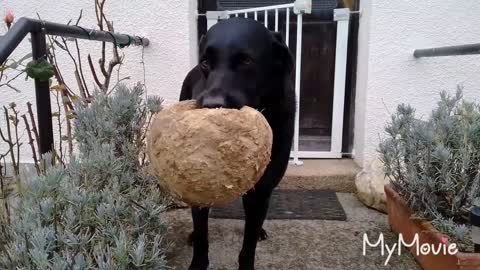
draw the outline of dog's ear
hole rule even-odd
[[[273,41],[273,51],[275,59],[278,60],[278,63],[284,71],[288,74],[290,74],[293,70],[294,64],[294,60],[292,55],[289,49],[284,41],[281,33],[272,31]]]

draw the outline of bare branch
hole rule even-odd
[[[80,13],[75,25],[78,26],[79,23],[82,17],[83,12],[83,8],[82,10],[81,8]]]
[[[88,86],[87,86],[83,71],[80,51],[77,38],[76,40],[75,38],[75,43],[76,47],[78,60],[79,66],[79,72],[81,80],[81,82],[83,85],[84,91],[86,95],[86,96],[89,100],[91,96],[88,89]]]
[[[15,176],[19,176],[19,170],[16,157],[15,156],[14,150],[15,144],[12,140],[11,128],[10,123],[10,116],[8,110],[5,106],[3,106],[5,119],[6,121],[7,137],[5,137],[3,133],[0,133],[1,136],[4,141],[8,144],[10,153],[11,160],[14,171]]]
[[[56,98],[56,102],[58,110],[57,121],[58,125],[59,139],[59,152],[60,152],[59,156],[60,160],[64,161],[63,160],[63,154],[62,149],[63,143],[62,132],[61,117],[60,113],[61,109],[59,97],[59,94],[57,93],[55,94]]]
[[[84,100],[88,100],[87,97],[86,92],[83,85],[78,69],[74,71],[75,78],[79,87],[79,91],[81,96]]]
[[[126,76],[128,77],[124,77],[118,80],[117,81],[116,83],[110,90],[107,94],[109,94],[114,91],[115,88],[123,81],[131,79],[130,76]]]
[[[21,75],[27,71],[24,70],[20,72],[6,82],[1,84],[0,83],[0,87],[5,86],[9,87],[17,92],[21,92],[19,90],[11,85],[9,84],[16,79]]]
[[[10,210],[9,208],[6,188],[6,184],[4,182],[4,176],[2,172],[2,166],[0,163],[0,188],[3,201],[3,203],[5,211],[7,223],[9,226],[11,223],[10,214]],[[0,159],[4,159],[5,156],[2,156]]]
[[[68,112],[74,110],[74,107],[70,97],[74,95],[74,94],[64,80],[60,70],[58,67],[57,59],[55,51],[55,47],[52,46],[51,50],[47,50],[47,55],[51,64],[54,66],[54,74],[58,84],[63,86],[66,88],[61,90],[61,94],[63,107],[65,115],[68,115]],[[66,132],[68,147],[69,158],[72,158],[73,152],[73,144],[72,131],[71,120],[66,116]],[[38,134],[36,131],[35,123],[33,118],[33,114],[31,114],[32,123],[34,126],[34,133]],[[52,45],[53,44],[52,39],[49,35],[48,37]],[[61,43],[55,40],[57,45],[61,45]],[[37,139],[38,142],[38,136]]]
[[[57,42],[54,44],[61,44],[56,39],[52,39],[49,35],[48,37],[49,39],[52,47],[47,49],[47,56],[49,60],[49,62],[53,65],[54,69],[54,75],[59,85],[62,85],[66,88],[62,90],[62,98],[66,96],[66,100],[63,100],[63,104],[68,107],[68,110],[73,110],[74,108],[72,103],[69,97],[73,95],[74,95],[72,91],[69,87],[65,82],[60,70],[58,66],[57,59],[55,51],[55,47],[53,46],[53,42]]]
[[[145,90],[145,98],[149,97],[148,96],[148,91],[146,83],[146,68],[144,58],[144,51],[145,47],[143,45],[142,47],[141,57],[141,61],[143,72],[143,86]]]
[[[82,60],[79,47],[78,41],[79,40],[75,39],[75,43],[77,54],[79,69],[79,71],[81,79],[85,93],[88,99],[91,97],[86,82],[83,71],[82,64]],[[79,23],[82,17],[83,11],[81,8],[80,13],[75,25],[78,26]]]
[[[98,25],[100,30],[103,31],[104,29],[103,18],[104,20],[104,12],[103,8],[104,8],[105,1],[103,1],[95,0],[95,7],[96,11],[97,25]],[[99,59],[99,63],[100,69],[102,73],[105,77],[108,76],[105,65],[106,61],[106,52],[105,54],[106,46],[106,42],[102,42],[101,58]]]
[[[29,143],[31,147],[32,153],[33,158],[36,170],[38,176],[40,173],[40,169],[38,165],[38,158],[36,152],[35,146],[34,144],[34,140],[32,136],[32,132],[29,125],[27,118],[25,114],[23,114],[22,117],[24,121],[26,128],[29,140],[28,144]]]
[[[93,76],[95,82],[98,86],[100,89],[102,86],[102,85],[99,80],[95,70],[95,68],[92,61],[91,56],[92,55],[88,54],[88,60],[89,66]]]
[[[99,63],[101,71],[104,76],[108,76],[107,70],[106,70],[105,66],[106,58],[105,54],[106,46],[106,42],[102,42],[102,50],[101,55],[102,53],[101,59],[99,59]]]
[[[39,139],[39,135],[36,124],[32,108],[32,104],[29,102],[27,102],[28,112],[31,122],[32,126],[32,130],[34,134],[36,143],[37,143],[37,148],[39,152],[40,150]],[[40,155],[40,152],[37,153]]]
[[[113,44],[112,49],[113,57],[109,62],[107,68],[106,61],[106,42],[102,42],[101,57],[98,62],[100,69],[102,75],[103,73],[103,82],[100,80],[94,67],[90,55],[88,60],[89,62],[90,69],[92,72],[95,82],[104,93],[109,93],[109,88],[111,81],[113,72],[116,66],[121,65],[123,59],[119,55],[117,44]],[[97,23],[101,31],[105,31],[105,25],[109,32],[114,33],[113,23],[109,21],[106,17],[104,10],[106,0],[95,0],[95,8]]]
[[[18,122],[19,124],[18,116],[18,112],[15,108],[15,106],[10,106],[11,109],[13,113],[13,117],[12,120],[14,128],[15,141],[17,150],[17,155],[16,153],[17,159],[17,177],[19,174],[20,156],[20,151],[21,143],[19,143],[18,128]]]
[[[79,89],[80,94],[86,101],[87,99],[87,95],[80,76],[79,70],[79,66],[75,58],[70,51],[67,43],[65,38],[62,38],[63,43],[66,49],[66,51],[70,57],[74,64],[75,68],[75,75]]]
[[[0,65],[1,68],[0,73],[0,81],[1,81],[4,75],[4,71],[6,70],[3,65]]]

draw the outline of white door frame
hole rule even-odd
[[[349,32],[350,11],[348,8],[334,9],[334,19],[337,23],[334,88],[330,151],[299,151],[299,117],[301,92],[300,91],[302,39],[303,25],[303,14],[310,14],[312,5],[311,0],[297,0],[290,4],[277,5],[229,11],[207,11],[206,15],[207,19],[207,30],[222,19],[227,19],[233,16],[237,17],[242,16],[246,18],[253,15],[253,19],[257,20],[259,11],[264,13],[264,25],[269,29],[268,20],[269,11],[274,11],[275,23],[273,30],[278,31],[279,10],[286,10],[286,25],[290,25],[290,14],[292,9],[297,18],[296,62],[295,79],[296,111],[295,120],[293,148],[291,154],[292,162],[297,165],[302,165],[301,158],[342,158],[342,145],[344,110],[346,75],[347,55]],[[289,41],[289,27],[286,27],[285,37],[287,46]]]

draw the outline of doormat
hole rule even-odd
[[[337,197],[336,193],[332,191],[316,190],[282,190],[274,190],[271,198],[269,210],[267,215],[267,219],[292,219],[325,220],[331,220],[346,221],[346,215],[344,210]],[[210,213],[210,217],[214,218],[235,219],[244,219],[244,212],[241,197],[230,204],[223,206],[212,207]]]

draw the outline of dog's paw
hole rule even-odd
[[[262,228],[261,227],[259,234],[258,240],[260,241],[264,241],[264,240],[268,239],[268,235],[266,231]]]
[[[188,269],[191,270],[207,270],[209,265],[209,262],[208,257],[194,257]]]
[[[238,270],[252,270],[256,269],[254,268],[254,264],[252,263],[244,264],[240,263]]]
[[[198,266],[190,265],[188,269],[189,270],[206,270],[208,269],[208,265],[206,266]]]
[[[206,270],[208,269],[208,265],[204,266],[190,265],[188,269],[189,270]]]

